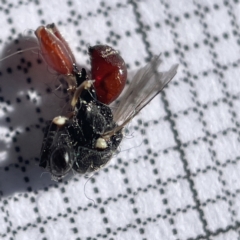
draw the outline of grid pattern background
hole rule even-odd
[[[79,66],[89,67],[88,46],[100,43],[110,45],[120,51],[128,66],[130,82],[135,71],[146,63],[152,56],[161,52],[163,62],[161,69],[166,70],[174,63],[180,63],[177,75],[164,91],[151,102],[130,124],[118,153],[105,168],[89,178],[78,175],[73,176],[67,181],[59,183],[53,182],[48,174],[38,167],[39,156],[45,121],[61,114],[64,104],[64,93],[61,88],[57,88],[61,77],[52,72],[41,59],[37,50],[25,52],[0,61],[0,239],[34,239],[50,240],[59,239],[108,239],[231,240],[240,239],[240,115],[240,82],[239,78],[240,52],[240,4],[238,0],[189,1],[185,0],[175,1],[156,0],[148,1],[87,1],[5,0],[0,2],[0,45],[1,59],[20,49],[26,49],[37,45],[33,32],[38,26],[55,22],[73,50]]]

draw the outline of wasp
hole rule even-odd
[[[48,170],[51,174],[53,179],[58,181],[67,175],[71,170],[82,174],[95,171],[103,167],[108,163],[119,146],[123,138],[123,129],[153,98],[159,94],[162,90],[176,74],[178,66],[177,64],[173,65],[167,72],[159,72],[158,68],[161,62],[160,56],[156,56],[145,66],[138,70],[128,86],[122,94],[127,78],[127,68],[123,59],[117,51],[111,47],[106,45],[97,45],[88,48],[91,66],[90,74],[83,68],[79,70],[76,65],[75,58],[69,46],[57,28],[53,23],[46,26],[41,26],[35,31],[42,56],[48,65],[57,72],[66,76],[70,98],[71,112],[70,116],[57,116],[52,120],[48,122],[45,130],[40,157],[40,166]],[[116,100],[122,92],[121,100],[116,108],[112,109],[109,105]]]

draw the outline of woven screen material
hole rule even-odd
[[[177,75],[164,91],[159,95],[129,124],[119,151],[105,168],[99,171],[89,179],[80,175],[74,175],[67,181],[59,183],[52,181],[49,173],[38,167],[39,158],[45,122],[64,113],[66,92],[59,85],[62,78],[46,66],[37,49],[16,55],[0,62],[0,193],[0,238],[17,240],[34,239],[109,239],[218,240],[240,240],[240,134],[239,122],[240,98],[240,62],[240,5],[238,0],[230,1],[166,1],[162,0],[142,1],[15,1],[6,0],[0,2],[0,50],[2,58],[21,49],[25,49],[36,46],[36,39],[33,32],[38,26],[54,22],[70,45],[80,67],[89,67],[88,45],[107,44],[118,50],[127,63],[130,81],[137,69],[145,65],[153,55],[161,53],[162,63],[161,70],[166,71],[175,63],[180,63]]]

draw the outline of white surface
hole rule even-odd
[[[43,136],[42,129],[45,125],[44,121],[51,119],[61,113],[63,105],[60,92],[46,93],[46,88],[58,86],[58,78],[44,63],[38,64],[36,51],[15,56],[0,62],[0,96],[2,100],[0,104],[0,189],[1,193],[0,208],[0,233],[1,239],[111,239],[193,239],[232,240],[240,238],[240,202],[239,197],[240,189],[239,116],[240,102],[239,95],[240,91],[239,78],[240,35],[239,26],[240,4],[236,1],[157,1],[110,1],[12,1],[0,2],[0,44],[1,58],[19,49],[25,49],[34,45],[34,34],[31,39],[27,33],[43,24],[55,22],[72,49],[80,66],[88,66],[87,46],[99,43],[108,44],[119,50],[129,67],[129,76],[141,66],[145,65],[147,58],[162,52],[162,70],[166,70],[174,63],[180,64],[178,73],[167,89],[142,111],[129,125],[129,132],[120,147],[121,151],[109,164],[106,168],[98,172],[89,181],[79,174],[67,182],[59,183],[51,182],[49,174],[38,167],[38,160]],[[14,41],[20,35],[26,36],[17,45]],[[10,66],[12,70],[11,75],[7,70]],[[27,67],[27,62],[31,62],[31,67]],[[21,64],[21,58],[26,60]],[[29,84],[27,78],[32,78]]]

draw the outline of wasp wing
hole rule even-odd
[[[158,72],[158,68],[161,62],[160,56],[155,56],[151,61],[151,62],[137,72],[134,77],[126,91],[125,91],[121,97],[121,101],[117,107],[113,109],[113,115],[114,121],[119,126],[112,130],[115,132],[120,130],[144,108],[155,96],[161,92],[163,88],[167,85],[176,74],[177,72],[178,64],[173,65],[167,72]],[[112,135],[111,131],[106,134],[108,135]]]

